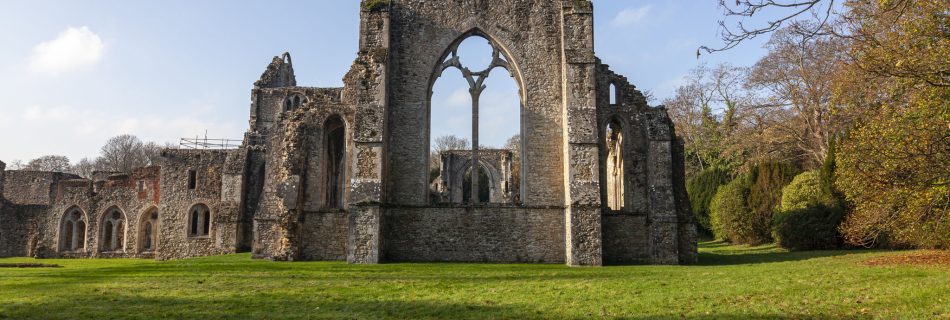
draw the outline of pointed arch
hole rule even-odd
[[[137,250],[139,253],[146,252],[152,252],[156,251],[159,238],[159,212],[157,207],[151,206],[140,215],[138,225],[138,235],[137,240],[138,246]]]
[[[323,138],[323,158],[325,171],[324,186],[325,193],[324,198],[325,207],[329,209],[342,209],[345,205],[345,194],[347,183],[347,124],[339,114],[334,114],[326,118],[323,124],[324,137]]]
[[[624,139],[623,128],[619,121],[613,119],[607,123],[605,135],[606,139],[605,143],[607,148],[607,179],[608,191],[607,195],[608,207],[613,210],[618,211],[622,210],[624,199],[624,162],[623,141]]]
[[[469,86],[469,91],[472,96],[472,129],[471,142],[472,158],[478,162],[480,145],[479,136],[479,100],[482,90],[486,89],[485,82],[488,77],[495,74],[497,68],[504,69],[514,81],[518,89],[519,109],[518,108],[519,126],[517,136],[524,137],[524,108],[527,102],[527,96],[524,81],[517,61],[513,59],[509,49],[494,37],[476,27],[460,34],[447,46],[434,66],[427,88],[428,97],[426,101],[427,123],[427,134],[426,139],[429,146],[426,150],[432,150],[432,130],[433,126],[432,107],[433,89],[436,83],[448,69],[454,68],[459,70]],[[478,37],[487,41],[492,49],[492,57],[488,67],[482,70],[471,70],[461,62],[458,50],[461,44],[472,37]],[[528,156],[521,156],[517,165],[523,168]],[[478,179],[472,179],[473,185],[471,190],[478,191]],[[516,181],[522,187],[516,188],[523,194],[525,190],[523,181]],[[525,139],[519,139],[519,150],[524,150]],[[427,182],[431,169],[423,171]],[[425,189],[427,199],[434,199],[428,195],[431,189]],[[427,158],[432,157],[432,153],[427,151]],[[431,158],[426,163],[433,163]]]
[[[187,235],[191,238],[205,238],[210,237],[210,232],[212,228],[211,224],[212,220],[211,211],[209,207],[202,203],[198,203],[191,206],[188,212],[188,224]]]
[[[99,218],[99,252],[120,252],[125,250],[127,223],[127,219],[123,210],[117,206],[114,205],[103,211]]]
[[[59,243],[58,247],[60,252],[84,252],[86,247],[86,229],[88,218],[85,212],[77,205],[73,205],[64,212],[61,218],[59,230]]]

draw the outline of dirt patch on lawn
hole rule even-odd
[[[950,251],[930,250],[923,250],[902,254],[892,255],[870,259],[864,262],[864,264],[872,266],[894,266],[907,265],[930,266],[950,266]]]
[[[62,266],[54,264],[27,263],[0,263],[0,268],[61,268]]]

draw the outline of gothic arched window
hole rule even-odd
[[[189,226],[188,233],[189,237],[206,237],[210,235],[211,219],[210,210],[205,204],[195,204],[189,212]]]
[[[124,251],[125,220],[124,215],[118,208],[112,208],[107,211],[102,219],[99,245],[101,253],[102,252]]]
[[[78,208],[72,208],[64,215],[60,229],[60,252],[71,252],[84,251],[85,247],[85,237],[86,221],[84,213]]]
[[[462,178],[468,171],[445,168],[443,161],[447,153],[467,158],[467,162],[482,163],[481,158],[495,149],[504,149],[519,155],[519,160],[512,162],[512,171],[520,174],[524,156],[520,156],[522,96],[516,70],[505,50],[488,36],[479,30],[472,30],[451,44],[435,69],[430,85],[430,142],[432,149],[429,155],[429,190],[432,201],[464,202],[466,198],[472,204],[487,203],[483,178],[467,179]],[[516,186],[510,189],[521,191],[519,178],[510,179]],[[513,202],[521,196],[505,197],[505,202]],[[445,182],[463,180],[464,186]],[[474,177],[482,176],[482,170],[475,170]],[[465,197],[458,197],[459,192],[466,193]],[[464,191],[454,190],[464,187]]]

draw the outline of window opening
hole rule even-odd
[[[614,83],[610,83],[609,88],[609,104],[612,105],[617,105],[618,103],[618,97],[617,88],[615,84]]]
[[[197,183],[197,174],[195,170],[189,170],[188,173],[188,189],[192,190],[196,189]]]
[[[337,116],[333,116],[325,122],[324,126],[325,134],[325,142],[326,180],[325,184],[326,196],[326,208],[342,208],[345,182],[345,125],[341,118]]]
[[[85,216],[77,209],[71,209],[64,217],[61,227],[61,232],[60,251],[63,252],[81,251],[85,246]]]
[[[211,222],[210,211],[207,206],[200,204],[192,207],[190,214],[189,237],[207,237],[210,233],[210,226]]]
[[[498,81],[504,81],[505,77],[490,77],[496,68],[501,68],[508,73],[507,79],[511,84],[513,76],[508,58],[496,44],[479,34],[475,34],[449,48],[447,57],[437,69],[438,82],[434,84],[433,88],[444,80],[450,82],[463,80],[463,89],[454,91],[447,101],[449,106],[468,102],[471,113],[471,119],[459,119],[456,115],[462,113],[450,114],[447,121],[440,121],[438,125],[458,128],[470,123],[471,135],[470,145],[466,139],[455,136],[442,136],[436,128],[441,110],[430,108],[433,138],[430,159],[430,190],[432,201],[467,202],[475,204],[489,202],[490,197],[481,195],[491,188],[489,179],[471,178],[471,169],[450,168],[444,163],[445,159],[458,160],[459,152],[444,154],[448,151],[464,151],[461,156],[467,158],[468,162],[477,164],[487,150],[503,148],[512,149],[520,149],[520,124],[521,100],[516,83],[510,94],[497,94],[506,88],[506,84],[498,85],[502,90],[485,92],[490,83],[493,89]],[[445,148],[444,138],[453,138],[460,143],[454,144],[454,148]],[[487,45],[480,48],[471,45],[480,43],[471,39],[482,39]],[[461,197],[454,196],[456,192],[454,188],[462,188],[465,195]],[[520,158],[516,169],[504,170],[506,175],[513,171],[520,173]],[[443,77],[448,72],[456,73],[461,73],[461,77]],[[513,201],[519,197],[508,196],[504,201]],[[484,168],[479,168],[477,176],[483,176]],[[518,117],[512,117],[513,113],[510,109],[516,109]],[[463,186],[457,186],[460,179]],[[467,54],[464,59],[460,53]],[[515,153],[521,150],[509,150]],[[430,96],[430,101],[437,100]],[[469,148],[458,148],[464,146]]]
[[[606,165],[607,171],[607,205],[612,210],[618,211],[622,209],[624,202],[624,170],[623,147],[623,139],[622,128],[619,122],[615,119],[608,124],[606,134],[607,161]]]

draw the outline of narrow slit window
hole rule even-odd
[[[618,104],[618,95],[616,85],[612,82],[609,86],[609,103],[610,105],[614,105]]]
[[[609,123],[606,132],[607,161],[606,165],[607,173],[607,204],[610,209],[616,211],[622,210],[624,203],[624,169],[623,146],[623,131],[619,121],[614,120]]]
[[[197,172],[194,170],[189,170],[188,173],[188,189],[192,190],[196,189],[197,185]]]

